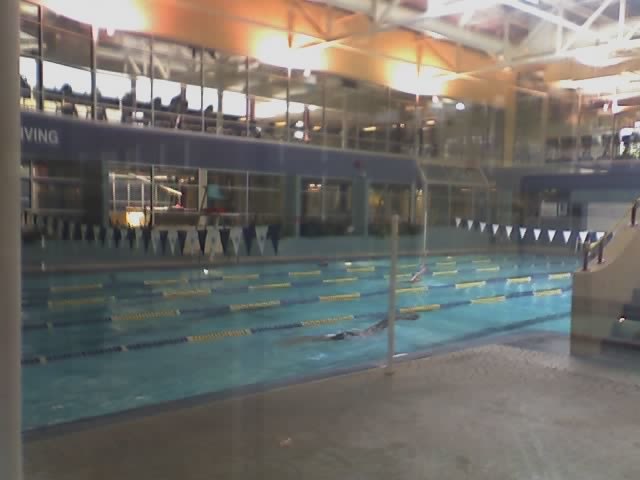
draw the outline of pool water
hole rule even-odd
[[[347,330],[362,330],[384,318],[388,305],[388,260],[350,262],[249,265],[203,269],[159,270],[90,274],[25,276],[23,291],[23,369],[24,425],[26,430],[98,416],[254,384],[285,381],[385,361],[387,332],[340,341],[314,341],[310,338]],[[454,342],[534,330],[568,333],[571,297],[571,275],[577,266],[575,258],[531,256],[475,256],[429,257],[429,272],[416,284],[407,280],[418,269],[419,259],[406,257],[399,260],[397,307],[404,312],[418,312],[417,320],[396,322],[396,352],[405,353],[419,352]]]

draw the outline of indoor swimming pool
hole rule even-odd
[[[389,260],[347,262],[273,264],[62,275],[26,275],[23,283],[23,362],[24,428],[29,430],[254,385],[272,385],[384,362],[388,340],[385,332],[338,341],[321,338],[337,332],[363,330],[385,318],[388,304]],[[428,272],[416,284],[409,281],[421,262],[419,258],[401,257],[398,271],[397,306],[401,314],[417,313],[417,320],[396,322],[396,351],[401,354],[419,353],[456,342],[527,331],[568,333],[571,303],[571,274],[578,266],[574,257],[471,255],[452,257],[432,256],[427,260]]]

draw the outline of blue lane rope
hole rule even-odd
[[[211,307],[203,307],[180,309],[124,313],[104,317],[35,323],[28,323],[23,325],[23,331],[28,331],[79,326],[124,321],[143,320],[194,314],[221,315],[243,311],[319,303],[323,302],[344,301],[354,300],[387,294],[389,289],[385,288],[366,292],[355,292],[343,294],[292,299],[276,299],[259,302],[238,304],[230,304]],[[530,281],[542,278],[550,280],[558,280],[565,279],[568,272],[546,272],[538,274],[532,274],[527,277]],[[418,287],[423,292],[442,289],[457,288],[466,282],[417,287],[405,290],[418,292]],[[482,286],[504,282],[508,283],[515,277],[496,277],[483,280]],[[398,293],[403,293],[403,289],[399,289]]]
[[[122,345],[110,346],[86,351],[57,353],[45,356],[36,355],[22,359],[22,366],[36,366],[60,361],[86,357],[93,357],[113,353],[121,353],[136,350],[142,350],[186,343],[199,343],[213,341],[233,337],[246,336],[270,331],[302,328],[374,316],[384,316],[386,313],[369,313],[336,317],[328,319],[304,321],[287,324],[223,331],[218,331],[192,336],[186,336]],[[530,290],[528,291],[516,292],[500,296],[501,301],[507,301],[511,299],[535,296],[541,292],[550,290]],[[463,306],[478,304],[476,299],[469,299],[438,305],[438,310],[448,309]],[[570,286],[558,289],[554,289],[554,295],[558,295],[572,290]]]
[[[254,273],[223,274],[191,279],[186,278],[128,281],[118,281],[112,278],[108,282],[96,283],[85,285],[62,285],[35,287],[27,287],[23,289],[23,295],[28,299],[33,293],[36,299],[51,293],[73,293],[91,290],[100,290],[110,288],[148,288],[169,287],[178,285],[216,282],[225,281],[252,280],[274,278],[296,278],[313,275],[320,276],[325,273],[374,273],[380,271],[388,271],[391,267],[386,265],[366,266],[361,266],[332,267],[307,271],[289,271]],[[478,260],[466,260],[461,262],[449,262],[456,266],[471,265],[476,267],[468,270],[489,271],[494,271],[484,263],[477,263]],[[399,270],[409,270],[420,267],[420,263],[400,264]],[[563,264],[567,262],[553,262],[540,260],[531,262],[533,264]],[[442,268],[442,263],[434,260],[426,264],[431,267]],[[501,257],[492,262],[497,263],[509,260],[509,257]],[[431,271],[427,273],[432,275],[436,271]]]
[[[331,284],[349,283],[366,280],[379,280],[389,277],[384,274],[374,274],[358,277],[348,276],[342,277],[313,279],[270,284],[257,284],[232,287],[220,287],[208,289],[149,291],[140,292],[124,296],[110,296],[118,300],[128,300],[150,298],[164,298],[168,300],[173,300],[179,297],[203,296],[213,293],[231,294],[252,292],[258,290],[285,288],[306,288],[316,286],[325,286]],[[81,307],[85,306],[96,307],[95,303],[82,304],[82,297],[53,299],[48,296],[43,296],[37,300],[33,298],[23,301],[23,308],[33,308],[47,305],[52,309],[65,306],[64,302],[69,300],[69,307]],[[445,273],[455,275],[467,273],[487,273],[501,270],[497,268],[477,268],[473,267],[449,272],[432,271],[425,273],[423,277],[437,277]],[[530,265],[514,266],[514,271],[539,265],[534,263]],[[208,282],[215,282],[220,280],[205,278],[207,279],[198,279],[197,283]],[[552,263],[545,262],[544,265],[553,266],[564,265],[565,261]],[[400,279],[412,277],[411,273],[397,275]],[[175,282],[161,286],[176,286]]]

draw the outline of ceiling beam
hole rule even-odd
[[[614,2],[614,0],[603,0],[599,7],[595,10],[589,18],[581,25],[579,30],[570,38],[567,41],[562,47],[562,51],[566,51],[574,45],[577,40],[584,37],[589,30],[593,24],[600,16],[606,8]]]

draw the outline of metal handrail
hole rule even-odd
[[[604,234],[602,238],[593,243],[586,242],[584,246],[583,267],[583,271],[587,271],[588,269],[589,262],[595,258],[598,258],[598,264],[602,264],[604,260],[604,250],[607,244],[612,238],[615,231],[619,229],[622,225],[626,223],[626,219],[630,217],[630,226],[635,227],[637,223],[637,213],[640,206],[640,196],[633,201],[631,206],[627,211],[614,225],[612,229]]]

